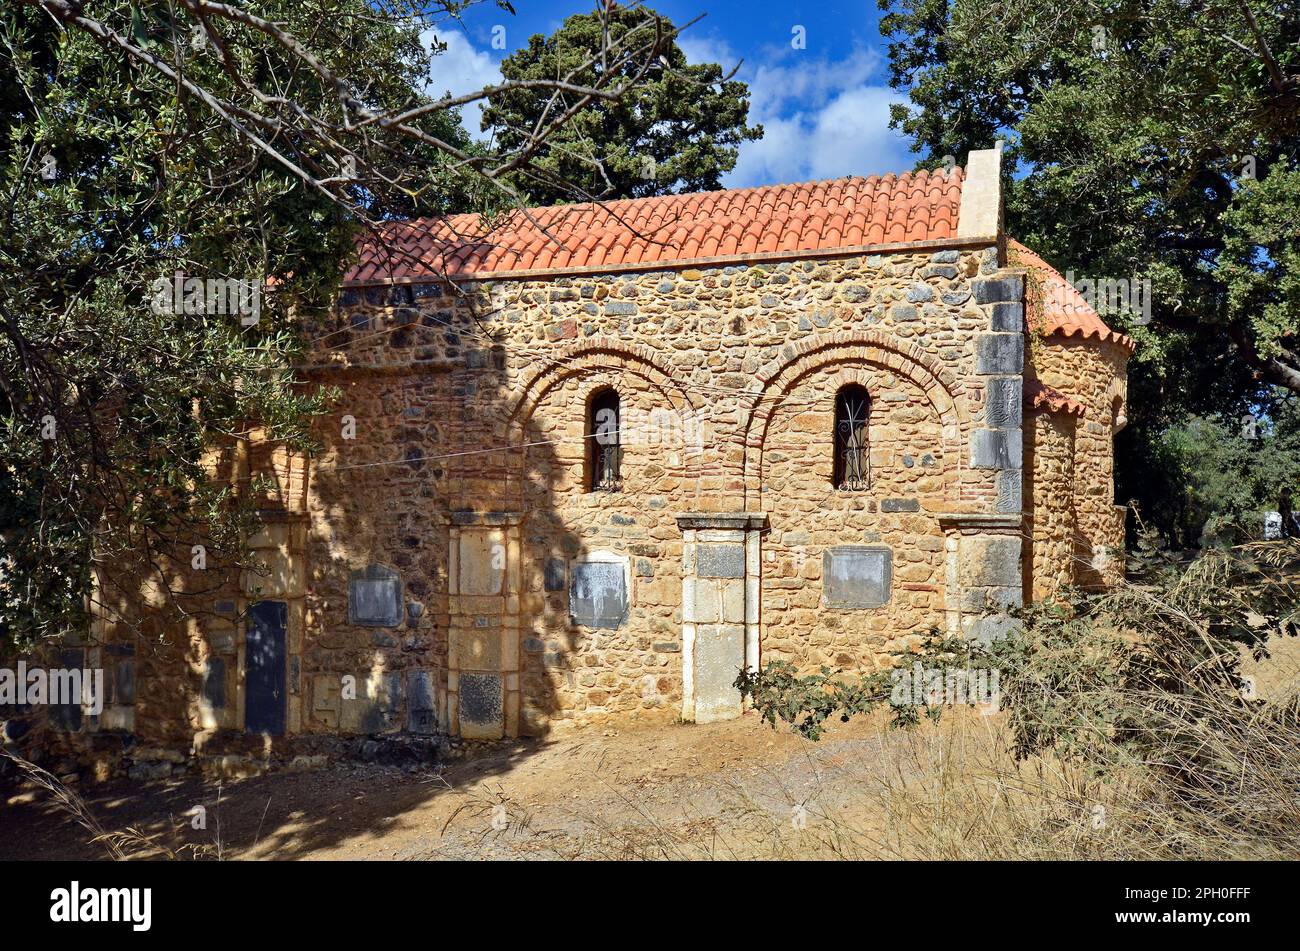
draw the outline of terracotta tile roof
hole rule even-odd
[[[851,177],[817,182],[584,204],[563,205],[513,212],[488,225],[477,214],[389,223],[360,240],[358,261],[345,275],[345,283],[357,284],[490,275],[539,270],[606,269],[658,263],[678,264],[720,256],[790,251],[816,251],[953,238],[956,234],[964,171],[956,169],[874,177]]]
[[[1024,397],[1026,404],[1035,409],[1045,408],[1051,411],[1063,411],[1078,416],[1083,416],[1085,412],[1085,404],[1035,379],[1026,379],[1024,385]]]
[[[1008,266],[1026,268],[1031,274],[1026,283],[1026,306],[1028,324],[1031,329],[1044,335],[1059,335],[1069,337],[1093,338],[1105,342],[1113,342],[1132,350],[1136,347],[1131,339],[1110,329],[1076,289],[1062,275],[1026,246],[1013,239],[1008,239]]]

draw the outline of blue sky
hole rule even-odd
[[[738,77],[751,88],[750,121],[764,124],[764,139],[742,145],[736,170],[723,180],[728,188],[910,170],[915,160],[905,139],[888,129],[888,104],[902,98],[888,87],[887,56],[874,0],[799,2],[772,0],[659,0],[650,6],[679,25],[705,13],[679,40],[690,62],[716,61],[729,68],[742,61]],[[499,60],[525,44],[531,34],[553,32],[568,15],[593,9],[592,0],[514,0],[515,17],[487,0],[464,13],[463,25],[448,23],[437,34],[449,47],[435,65],[431,91],[461,93],[499,80]],[[807,48],[793,49],[794,27],[802,26]],[[478,133],[478,109],[468,109],[465,124]],[[494,27],[506,49],[493,49]]]

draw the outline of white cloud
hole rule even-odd
[[[479,50],[460,32],[453,30],[437,32],[437,38],[446,44],[446,50],[433,58],[426,91],[433,96],[440,96],[449,92],[453,95],[462,95],[503,81],[499,64],[489,53]],[[482,111],[481,100],[462,109],[463,123],[473,137],[480,140],[487,137],[480,130]],[[435,32],[426,30],[420,38],[426,47],[430,49]]]
[[[908,170],[914,162],[905,137],[889,129],[889,104],[902,99],[901,95],[880,82],[881,58],[874,50],[858,49],[842,60],[806,59],[801,51],[769,51],[769,58],[753,67],[743,66],[739,77],[749,83],[751,94],[750,122],[764,125],[764,139],[741,145],[736,169],[725,178],[728,188],[794,182],[851,175],[867,175]]]
[[[692,34],[689,30],[678,37],[677,44],[685,55],[689,64],[714,63],[721,65],[725,73],[735,67],[740,58],[725,40],[700,34]]]

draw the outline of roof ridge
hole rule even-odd
[[[357,260],[344,277],[347,284],[414,282],[466,275],[482,276],[543,271],[561,273],[578,268],[622,269],[653,264],[770,253],[834,251],[886,242],[942,241],[957,238],[964,171],[957,169],[916,169],[901,174],[859,175],[678,194],[507,209],[496,215],[472,213],[387,221],[359,236]]]
[[[765,191],[794,190],[852,182],[859,182],[867,184],[898,183],[924,175],[926,182],[938,176],[949,182],[964,171],[961,166],[954,166],[952,170],[934,169],[918,169],[900,173],[891,172],[869,175],[850,175],[793,182],[771,184],[637,197],[561,203],[546,205],[512,207],[499,213],[503,217],[530,212],[554,211],[562,209],[607,208],[618,205],[630,205],[661,201],[667,202],[684,201],[696,197],[731,195],[743,195]],[[404,219],[393,219],[380,223],[386,227],[448,221],[457,218],[471,218],[482,220],[482,212],[459,212],[448,215],[435,215]]]

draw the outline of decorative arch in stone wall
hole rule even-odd
[[[762,450],[772,418],[790,392],[808,375],[835,364],[845,366],[844,380],[861,382],[862,377],[852,371],[854,364],[866,364],[897,373],[921,389],[941,422],[944,454],[960,470],[963,464],[962,435],[970,421],[963,390],[956,378],[921,348],[875,330],[859,330],[811,337],[785,348],[780,358],[757,370],[755,383],[750,390],[753,401],[743,432],[745,494],[747,505],[760,499],[762,477]]]
[[[508,433],[512,444],[523,443],[527,426],[534,412],[550,391],[575,375],[588,374],[600,376],[583,389],[584,399],[592,388],[612,382],[612,374],[631,374],[661,394],[669,406],[677,412],[695,413],[696,404],[686,390],[659,361],[658,355],[648,346],[626,343],[609,338],[594,338],[565,348],[525,378],[518,390],[519,395],[513,404],[508,420]]]

